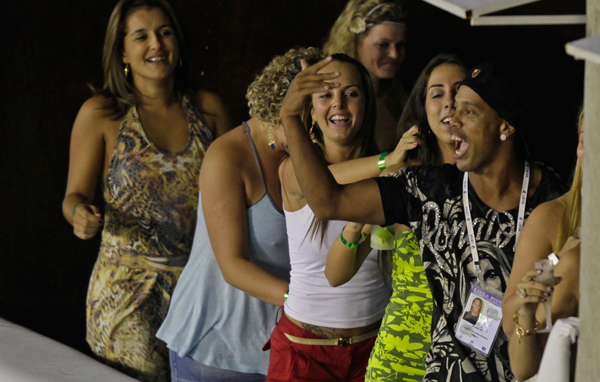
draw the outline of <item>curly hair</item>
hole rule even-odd
[[[276,57],[258,74],[248,88],[246,95],[248,102],[250,116],[256,118],[260,121],[276,127],[281,124],[280,113],[281,104],[292,81],[298,73],[302,70],[300,60],[304,59],[311,63],[319,61],[324,57],[320,49],[311,47],[307,48],[295,48],[288,51],[284,54]]]
[[[334,24],[326,41],[323,48],[324,53],[330,55],[336,53],[343,53],[353,58],[357,58],[356,45],[360,41],[368,34],[372,26],[379,24],[386,21],[400,23],[404,23],[406,18],[405,12],[400,4],[397,0],[350,0]],[[378,6],[379,8],[373,9]]]

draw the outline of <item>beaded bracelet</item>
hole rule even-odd
[[[540,328],[541,330],[541,325],[536,319],[535,322],[535,326],[532,328],[526,330],[522,327],[519,325],[518,321],[520,313],[518,310],[514,315],[513,320],[516,326],[515,330],[517,335],[519,339],[519,343],[521,343],[523,337],[535,335]]]
[[[355,248],[366,239],[366,233],[362,232],[360,237],[358,241],[353,243],[348,242],[343,236],[343,228],[342,231],[340,235],[340,238],[341,240],[344,245],[350,248]]]
[[[383,152],[380,157],[378,162],[378,166],[380,170],[380,172],[382,172],[386,169],[385,160],[386,156],[390,153],[388,152]]]

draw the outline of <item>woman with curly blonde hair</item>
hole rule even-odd
[[[200,177],[200,200],[195,237],[189,261],[185,268],[175,291],[169,313],[157,335],[166,342],[170,352],[172,381],[265,381],[270,354],[261,350],[274,327],[277,307],[283,304],[284,295],[288,287],[290,266],[285,221],[283,214],[279,179],[276,171],[285,153],[273,130],[280,124],[279,109],[290,83],[301,68],[300,59],[318,59],[322,56],[319,48],[291,49],[282,56],[274,58],[250,86],[246,95],[250,109],[251,119],[216,140],[206,154]]]
[[[396,133],[397,125],[405,103],[407,95],[398,77],[398,70],[405,56],[406,33],[405,12],[399,3],[395,0],[350,0],[333,26],[323,49],[325,54],[343,53],[360,61],[370,73],[374,88],[377,102],[377,120],[375,130],[375,141],[379,150],[384,151],[392,151],[399,139]]]

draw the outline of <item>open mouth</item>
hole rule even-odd
[[[449,128],[450,126],[450,124],[451,116],[447,116],[449,117],[446,117],[441,121],[444,126]]]
[[[157,57],[152,57],[146,60],[149,62],[154,63],[162,62],[167,60],[167,57],[165,56],[161,56]]]
[[[455,142],[455,146],[454,157],[458,159],[459,158],[463,156],[466,151],[467,151],[469,146],[468,142],[467,142],[461,138],[453,134],[450,138]]]
[[[351,119],[349,116],[344,115],[340,114],[337,114],[332,116],[329,120],[331,123],[337,126],[344,126],[350,123]]]

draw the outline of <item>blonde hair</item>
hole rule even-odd
[[[274,127],[281,124],[280,111],[282,102],[293,79],[302,70],[300,59],[304,59],[310,62],[316,62],[324,58],[321,49],[310,47],[308,48],[295,48],[288,51],[284,54],[276,57],[258,74],[248,88],[246,95],[248,102],[250,116],[257,118],[258,120]]]
[[[582,164],[578,158],[577,160],[575,170],[571,187],[569,191],[562,197],[565,207],[561,220],[555,245],[555,253],[561,250],[570,236],[578,235],[577,232],[581,224],[581,209],[582,199],[581,195],[582,183]],[[578,132],[581,133],[583,126],[583,111],[580,112],[578,126]]]
[[[350,0],[334,24],[331,30],[328,38],[324,45],[323,50],[325,54],[329,55],[337,53],[343,53],[351,57],[356,59],[356,45],[360,41],[370,32],[371,27],[386,21],[401,23],[405,23],[405,12],[399,3],[394,0]],[[354,33],[352,30],[360,29],[362,23],[366,24],[366,29],[361,33]]]
[[[356,47],[369,33],[373,26],[386,22],[405,23],[406,16],[403,8],[398,0],[350,0],[334,24],[324,45],[323,52],[327,55],[338,53],[343,53],[358,60]],[[407,94],[397,74],[392,80],[389,88],[386,93],[390,97],[386,97],[385,104],[391,114],[395,119],[399,119],[407,99]]]

